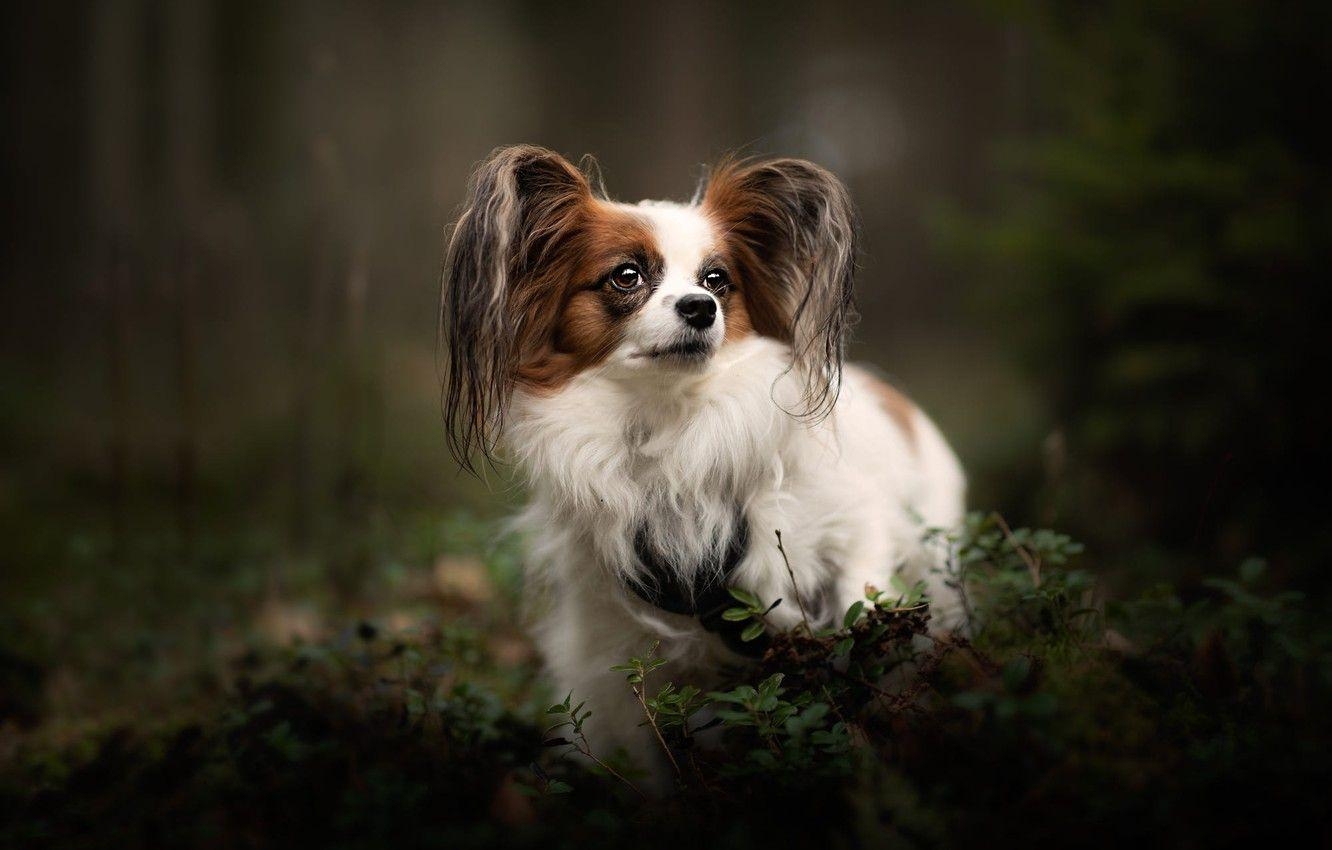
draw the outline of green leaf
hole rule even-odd
[[[722,616],[725,621],[738,622],[751,618],[751,612],[745,608],[734,607],[728,609],[723,612]]]
[[[760,610],[764,607],[756,595],[739,587],[730,587],[727,592],[735,599],[753,609]]]
[[[765,696],[770,696],[777,693],[785,677],[784,673],[774,673],[759,684],[756,693]]]
[[[572,691],[570,691],[563,702],[559,704],[553,705],[546,712],[552,714],[563,713],[568,713],[572,696]]]
[[[551,779],[547,784],[545,789],[547,794],[566,794],[573,791],[573,787],[563,781]]]
[[[749,759],[758,765],[763,768],[771,768],[775,766],[776,762],[775,756],[769,750],[753,750],[748,753]]]
[[[741,641],[746,642],[753,641],[763,634],[765,627],[764,622],[757,621],[752,623],[743,630],[741,634]]]
[[[865,606],[863,601],[857,600],[848,609],[843,619],[843,628],[850,628],[860,617],[864,610]]]
[[[810,726],[817,723],[822,720],[829,710],[829,704],[818,702],[810,704],[800,715],[799,718],[803,726]]]
[[[729,723],[748,724],[753,720],[748,713],[725,709],[719,709],[715,712],[715,716]]]

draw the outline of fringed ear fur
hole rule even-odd
[[[450,237],[444,262],[439,323],[441,342],[446,351],[442,398],[450,450],[462,468],[475,473],[474,453],[490,459],[502,427],[522,354],[525,323],[532,321],[533,277],[548,255],[577,228],[579,212],[592,193],[585,175],[557,153],[533,145],[500,147],[475,169],[469,183],[466,203]]]
[[[804,404],[797,414],[816,419],[830,412],[839,394],[845,336],[854,318],[853,282],[860,227],[857,214],[844,185],[831,172],[807,161],[795,159],[749,160],[732,158],[713,169],[703,196],[703,206],[725,236],[729,250],[742,278],[741,285],[756,332],[791,344],[794,368],[804,377]]]

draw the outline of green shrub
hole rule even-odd
[[[1233,845],[1312,825],[1320,815],[1330,754],[1328,642],[1307,602],[1294,594],[1264,592],[1261,563],[1247,560],[1236,577],[1210,580],[1204,597],[1185,600],[1163,587],[1133,599],[1105,601],[1077,563],[1081,547],[1057,532],[1011,528],[998,516],[977,514],[952,538],[947,579],[966,592],[968,623],[959,634],[929,635],[929,599],[902,581],[851,606],[836,629],[772,633],[767,651],[739,680],[713,690],[664,679],[656,646],[616,667],[671,766],[677,792],[660,800],[643,796],[638,775],[615,753],[596,753],[581,732],[588,710],[574,693],[552,706],[532,684],[532,670],[505,674],[472,629],[431,627],[395,636],[365,623],[331,642],[246,659],[223,710],[168,730],[111,729],[72,747],[23,747],[0,774],[0,840],[24,846],[246,845],[533,847],[711,844],[754,847],[839,843],[858,846],[1063,845]],[[737,593],[736,618],[761,616],[768,603]]]

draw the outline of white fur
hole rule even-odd
[[[665,273],[648,302],[633,316],[622,344],[612,357],[619,365],[640,370],[655,370],[661,367],[645,355],[652,351],[664,349],[678,342],[684,328],[674,308],[675,301],[686,294],[700,293],[713,297],[697,280],[696,274],[715,241],[712,225],[695,208],[660,202],[644,202],[634,208],[636,212],[648,215],[653,222],[657,244],[665,262]],[[716,322],[702,334],[710,345],[718,346],[724,338],[725,314],[719,310]]]
[[[660,756],[623,675],[608,669],[658,642],[668,663],[647,685],[652,692],[666,680],[707,686],[740,660],[689,617],[668,614],[625,589],[636,578],[635,533],[645,522],[655,547],[687,574],[704,562],[717,541],[729,539],[739,505],[749,526],[749,550],[731,580],[767,601],[786,600],[769,617],[776,627],[792,627],[801,617],[775,538],[779,529],[802,597],[809,605],[825,594],[824,617],[838,616],[872,584],[884,588],[899,569],[930,581],[936,621],[955,622],[957,599],[929,570],[940,558],[921,543],[926,527],[952,527],[962,518],[964,479],[955,457],[931,421],[916,412],[909,435],[885,412],[865,373],[849,368],[832,413],[814,424],[793,416],[803,392],[786,345],[756,336],[722,346],[709,360],[691,368],[663,365],[635,354],[678,332],[669,299],[699,289],[692,275],[717,238],[706,218],[693,207],[652,204],[634,208],[652,218],[667,267],[665,280],[632,322],[624,343],[604,364],[579,375],[555,395],[516,394],[504,441],[528,479],[532,500],[518,521],[527,541],[527,575],[544,593],[535,633],[560,695],[570,690],[593,711],[587,729],[593,750],[604,757],[622,746],[643,767],[657,772]],[[724,315],[713,328],[720,341]]]

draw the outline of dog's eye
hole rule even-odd
[[[729,279],[725,271],[718,269],[707,271],[703,276],[702,285],[709,290],[716,292],[723,290],[729,284]]]
[[[617,267],[611,274],[609,280],[612,286],[618,290],[627,292],[636,289],[642,285],[642,276],[638,267],[630,262]]]

